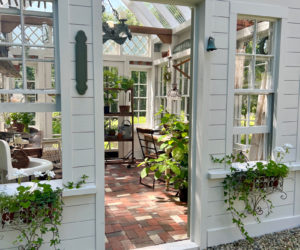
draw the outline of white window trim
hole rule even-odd
[[[260,18],[277,19],[277,29],[275,33],[276,37],[276,41],[273,48],[276,50],[275,66],[273,71],[276,72],[274,80],[274,92],[275,90],[273,106],[273,125],[276,123],[277,111],[277,89],[278,87],[276,83],[280,83],[282,76],[282,72],[279,72],[279,69],[283,69],[283,55],[285,43],[284,40],[284,31],[286,28],[286,19],[288,15],[288,8],[284,6],[274,5],[268,5],[252,3],[234,2],[230,4],[229,31],[229,45],[228,68],[227,96],[226,119],[226,154],[232,154],[233,137],[234,99],[234,95],[237,91],[234,89],[235,71],[236,47],[236,32],[237,20],[239,15],[249,15],[253,17]],[[273,131],[272,138],[272,149],[276,142],[276,128],[274,125],[271,131]],[[245,92],[248,90],[239,90],[239,92]]]
[[[144,84],[142,84],[138,83],[138,86],[142,85],[146,85],[146,97],[134,97],[134,99],[146,99],[146,110],[134,110],[134,112],[138,112],[138,113],[142,112],[146,112],[146,123],[135,123],[134,126],[138,126],[139,127],[144,126],[148,126],[150,122],[149,119],[150,110],[151,102],[150,104],[151,95],[150,90],[151,92],[152,76],[151,71],[149,67],[144,67],[140,66],[142,67],[130,67],[129,71],[131,76],[131,72],[134,71],[140,72],[142,71],[147,73],[147,82]],[[139,120],[139,115],[138,117],[138,122]]]
[[[3,110],[3,112],[50,112],[61,111],[60,89],[59,72],[59,54],[58,49],[59,51],[58,28],[58,5],[57,1],[53,1],[53,9],[52,13],[43,12],[39,13],[35,11],[30,11],[22,9],[20,14],[18,10],[10,9],[0,9],[0,13],[6,14],[9,13],[19,15],[21,20],[21,26],[26,25],[23,18],[24,14],[33,16],[42,17],[53,17],[53,45],[26,45],[26,47],[33,47],[54,48],[54,59],[36,59],[24,58],[26,57],[24,53],[25,47],[25,43],[23,42],[20,44],[8,42],[0,43],[3,45],[9,45],[18,46],[22,47],[22,57],[18,59],[14,58],[10,59],[13,61],[21,61],[23,66],[24,61],[29,62],[50,62],[54,64],[55,68],[55,89],[27,89],[27,82],[26,69],[27,68],[23,67],[23,78],[22,76],[23,89],[8,90],[4,89],[0,89],[0,94],[27,94],[36,95],[40,94],[47,95],[47,94],[56,95],[56,103],[0,103],[0,111]],[[21,29],[22,36],[24,36],[24,31],[25,30]],[[24,2],[20,1],[20,6],[23,7],[23,3]],[[2,58],[1,60],[7,60]]]

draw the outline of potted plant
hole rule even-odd
[[[119,87],[119,79],[118,75],[114,72],[108,71],[110,70],[106,70],[103,72],[104,76],[104,87],[106,88],[104,91],[104,113],[107,114],[110,112],[110,106],[114,104],[115,103],[114,100],[115,99],[118,97],[118,92],[117,88]]]
[[[284,199],[288,196],[283,190],[283,184],[284,178],[289,174],[289,169],[282,161],[292,146],[290,144],[286,144],[282,147],[278,147],[274,149],[275,159],[262,162],[247,162],[245,157],[230,155],[219,159],[212,157],[212,161],[215,163],[224,163],[230,166],[230,174],[227,175],[223,182],[225,202],[228,206],[227,210],[232,214],[232,221],[239,229],[244,236],[249,242],[254,242],[245,228],[244,221],[248,214],[254,216],[259,223],[260,221],[259,216],[264,213],[262,203],[264,203],[267,211],[266,216],[272,213],[273,203],[268,197],[271,193],[278,192],[282,193],[281,198]],[[240,205],[235,201],[242,201],[244,205],[241,209]]]
[[[184,121],[184,116],[180,116],[173,114],[168,113],[168,112],[161,109],[157,115],[159,115],[164,112],[164,116],[161,121],[163,123],[160,125],[167,125],[168,129],[164,129],[164,134],[159,138],[159,142],[162,142],[160,149],[165,151],[165,153],[159,155],[157,159],[149,159],[147,158],[140,164],[137,166],[145,166],[141,173],[141,177],[144,178],[151,172],[154,172],[154,178],[159,179],[162,175],[167,182],[167,183],[174,184],[174,188],[178,190],[179,197],[182,202],[187,202],[188,188],[188,173],[189,131],[189,124]]]
[[[120,87],[125,91],[125,95],[128,90],[132,89],[134,82],[135,81],[131,78],[126,77],[122,76],[124,77],[120,77]],[[120,113],[129,113],[130,109],[130,106],[128,105],[119,105]]]
[[[118,130],[117,121],[105,120],[104,128],[105,130],[105,136],[116,136],[116,131]]]
[[[12,122],[12,126],[11,127],[15,129],[18,132],[23,132],[24,128],[24,124],[21,123],[21,113],[16,112],[14,113],[10,113],[10,117]]]
[[[19,181],[18,179],[19,184],[16,194],[12,195],[2,194],[0,196],[0,205],[1,221],[3,226],[9,225],[13,229],[20,233],[13,243],[18,245],[18,249],[26,249],[35,250],[40,248],[44,242],[45,235],[49,233],[52,237],[50,240],[50,246],[56,247],[60,242],[58,226],[61,225],[63,204],[62,199],[62,189],[54,189],[47,182],[41,182],[37,180],[33,181],[34,185],[21,185],[20,180],[24,175],[20,169],[18,173]],[[52,171],[49,171],[45,173],[48,175],[48,180],[55,175]],[[35,176],[45,176],[40,172],[36,172]]]
[[[29,125],[33,125],[34,118],[34,114],[33,113],[23,112],[25,113],[20,113],[20,121],[24,126],[24,127],[23,131],[27,133],[29,133]]]

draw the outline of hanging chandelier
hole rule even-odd
[[[125,18],[120,18],[120,16],[118,12],[113,7],[110,1],[111,0],[107,0],[113,12],[114,17],[115,16],[119,23],[116,24],[112,21],[103,22],[102,26],[103,30],[103,43],[104,43],[109,40],[112,40],[121,45],[125,42],[127,38],[130,40],[132,39],[132,35],[130,29],[129,29],[127,24],[125,22],[128,20]],[[104,1],[102,1],[102,13],[106,12],[105,11]]]

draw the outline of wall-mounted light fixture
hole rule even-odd
[[[214,38],[210,36],[208,40],[207,49],[207,51],[210,51],[208,52],[212,51],[217,50],[217,49],[215,45],[215,39]]]

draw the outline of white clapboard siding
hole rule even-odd
[[[72,98],[72,101],[73,115],[83,115],[94,114],[94,99],[92,98],[88,98],[84,97],[82,98]]]
[[[225,106],[223,110],[211,110],[208,115],[208,124],[211,125],[220,125],[224,124],[225,126],[226,122],[226,113]]]
[[[62,241],[66,240],[82,238],[89,237],[93,237],[95,234],[95,201],[94,197],[90,196],[83,197],[79,196],[75,198],[66,198],[65,203],[69,205],[64,205],[63,214],[63,220],[62,224],[59,228],[60,238]],[[5,249],[15,247],[12,243],[15,239],[18,234],[19,233],[6,227],[0,229],[0,233],[1,237],[0,243],[1,249]],[[46,235],[44,239],[46,243],[51,239],[51,235]],[[83,204],[82,201],[83,201],[88,204]],[[80,248],[73,248],[76,249],[80,250]]]
[[[87,166],[94,165],[95,163],[95,153],[94,149],[85,149],[81,150],[73,150],[74,154],[73,155],[73,165],[74,167],[83,166]]]
[[[213,65],[215,64],[211,65],[210,72],[210,79],[213,80],[227,80],[227,74],[228,66],[226,65]]]
[[[227,93],[227,81],[225,80],[211,80],[210,82],[209,89],[210,87],[209,93],[211,94],[222,95],[226,95]]]
[[[76,150],[81,149],[93,149],[95,145],[94,140],[94,135],[92,132],[88,132],[86,133],[73,133],[73,143],[72,148]]]
[[[72,132],[94,132],[94,116],[92,115],[80,115],[75,116],[72,116]]]
[[[76,182],[81,180],[81,176],[85,175],[89,176],[88,177],[86,181],[88,183],[95,183],[95,166],[93,165],[91,166],[85,166],[73,167],[73,178]]]
[[[214,16],[223,17],[229,17],[229,2],[225,1],[215,1],[214,11],[213,14]]]
[[[213,20],[213,24],[212,31],[215,32],[228,33],[229,29],[229,18],[225,17],[214,17]]]

